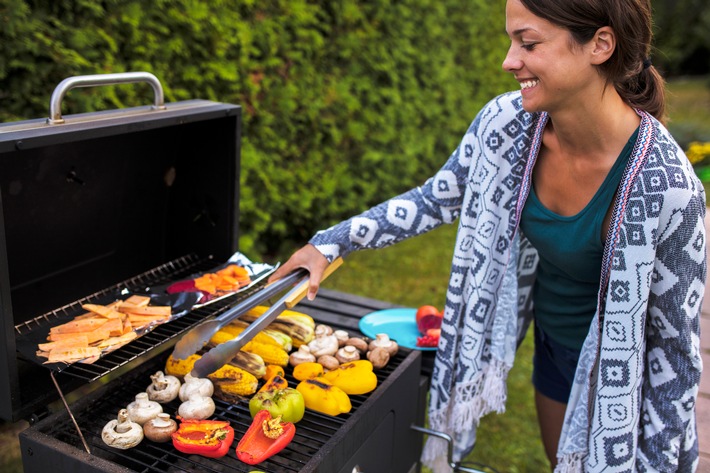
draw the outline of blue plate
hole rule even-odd
[[[419,333],[416,323],[416,309],[412,308],[396,308],[377,311],[366,315],[359,320],[359,328],[362,333],[371,338],[375,338],[378,333],[386,333],[401,346],[411,349],[426,351],[435,351],[437,347],[420,347],[416,346],[417,338],[423,336]]]

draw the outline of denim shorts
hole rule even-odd
[[[535,325],[534,332],[534,349],[532,383],[541,394],[556,401],[567,404],[571,390],[580,353],[580,350],[575,350],[561,345],[552,339]]]

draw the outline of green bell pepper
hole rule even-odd
[[[252,418],[261,410],[267,410],[273,418],[280,416],[284,422],[296,423],[303,418],[305,411],[305,403],[302,394],[294,388],[286,387],[287,388],[259,392],[252,397],[249,403],[249,407]]]

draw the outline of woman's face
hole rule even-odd
[[[506,30],[511,40],[511,45],[502,66],[504,70],[512,73],[521,86],[524,109],[529,112],[544,111],[552,113],[567,109],[572,110],[579,109],[582,100],[589,100],[594,89],[594,82],[600,78],[590,62],[586,45],[575,45],[569,31],[535,15],[525,8],[519,0],[508,0],[506,7]]]

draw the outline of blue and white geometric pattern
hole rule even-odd
[[[557,472],[695,471],[698,454],[694,409],[702,365],[699,348],[699,317],[706,275],[704,214],[706,196],[683,152],[664,127],[648,114],[642,111],[638,137],[617,192],[603,258],[597,311],[581,352],[560,441]],[[479,112],[455,151],[437,174],[422,185],[314,236],[310,241],[330,260],[356,250],[386,246],[459,219],[440,342],[431,380],[429,426],[453,436],[455,462],[472,449],[478,420],[488,412],[502,412],[505,407],[507,373],[511,366],[517,341],[523,338],[533,312],[532,289],[538,259],[536,251],[518,230],[521,212],[530,189],[533,169],[548,115],[527,113],[523,109],[519,91],[498,96]],[[421,459],[437,473],[450,471],[438,439],[430,436]]]

